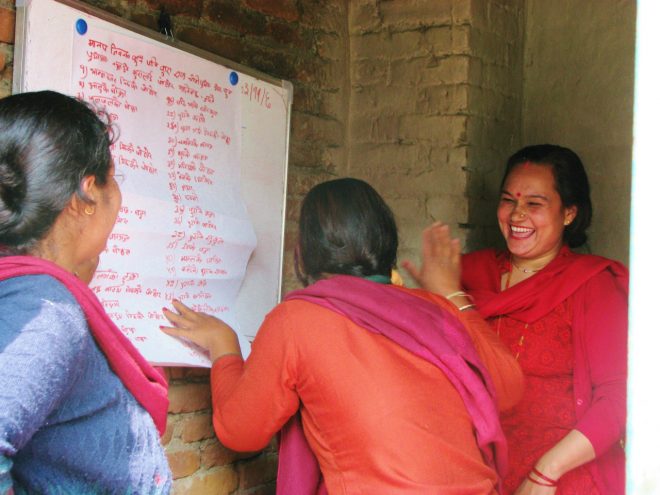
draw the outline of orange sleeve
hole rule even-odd
[[[434,294],[429,294],[433,302],[457,316],[468,332],[479,355],[491,375],[498,399],[498,406],[501,411],[507,410],[514,406],[522,397],[524,386],[524,376],[519,364],[515,358],[492,330],[487,322],[475,310],[459,311],[454,304],[442,297]]]
[[[296,352],[290,325],[286,320],[286,309],[279,305],[267,316],[256,337],[249,357],[245,362],[238,356],[227,356],[217,359],[213,364],[211,372],[211,381],[213,412],[213,422],[216,433],[221,442],[229,448],[238,451],[255,451],[264,448],[272,437],[299,408],[299,400],[296,391]]]

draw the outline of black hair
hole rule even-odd
[[[513,154],[508,160],[500,188],[502,190],[511,171],[521,164],[528,162],[548,166],[552,170],[555,181],[555,187],[561,199],[563,208],[575,206],[577,210],[575,219],[564,229],[563,241],[573,248],[581,246],[587,242],[587,230],[591,222],[592,214],[592,205],[590,197],[590,187],[587,175],[581,160],[575,152],[567,148],[550,144],[540,144],[525,147]]]
[[[345,274],[363,277],[373,275],[383,275],[389,277],[396,263],[396,256],[398,245],[397,229],[393,214],[379,194],[366,182],[352,178],[342,178],[318,184],[309,191],[302,203],[299,226],[299,248],[305,277],[299,276],[304,284],[308,283],[307,277],[317,281],[324,274]]]
[[[110,147],[114,138],[107,114],[96,110],[87,103],[53,91],[42,91],[17,94],[0,100],[0,244],[5,253],[20,254],[28,252],[45,236],[75,192],[85,202],[91,202],[81,190],[81,183],[84,177],[92,175],[100,186],[105,185],[111,165]]]

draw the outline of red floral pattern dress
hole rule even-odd
[[[506,316],[492,318],[490,322],[502,340],[517,357],[525,376],[525,391],[523,397],[516,407],[502,415],[502,425],[509,444],[509,472],[504,481],[504,495],[512,494],[519,487],[540,457],[566,435],[576,423],[573,389],[573,366],[574,360],[572,339],[570,299],[557,307],[549,314],[532,324],[527,324]],[[556,495],[598,495],[599,491],[585,465],[565,474],[559,481]]]

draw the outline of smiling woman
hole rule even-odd
[[[171,475],[158,435],[164,431],[167,417],[167,385],[161,373],[151,367],[109,318],[94,293],[88,286],[116,219],[122,198],[115,176],[110,151],[113,136],[108,116],[83,102],[52,91],[17,94],[0,100],[0,493],[170,493]]]
[[[584,244],[592,213],[588,181],[581,159],[572,150],[554,145],[537,145],[524,148],[509,158],[502,183],[497,219],[508,249],[500,252],[490,249],[463,256],[463,286],[474,297],[478,310],[518,359],[526,378],[526,388],[521,402],[501,416],[502,425],[509,444],[510,471],[504,482],[504,494],[528,495],[565,494],[617,495],[624,493],[624,451],[622,447],[626,412],[627,270],[617,262],[597,256],[576,254],[570,250]]]

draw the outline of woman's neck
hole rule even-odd
[[[511,254],[510,259],[513,271],[519,271],[526,274],[535,273],[541,270],[557,257],[561,249],[561,245],[554,249],[550,252],[535,258],[528,258],[516,256],[515,254]]]
[[[543,256],[531,259],[516,256],[511,253],[510,260],[510,270],[502,275],[501,286],[503,291],[531,277],[544,268],[557,257],[561,249],[560,245],[559,248]]]

